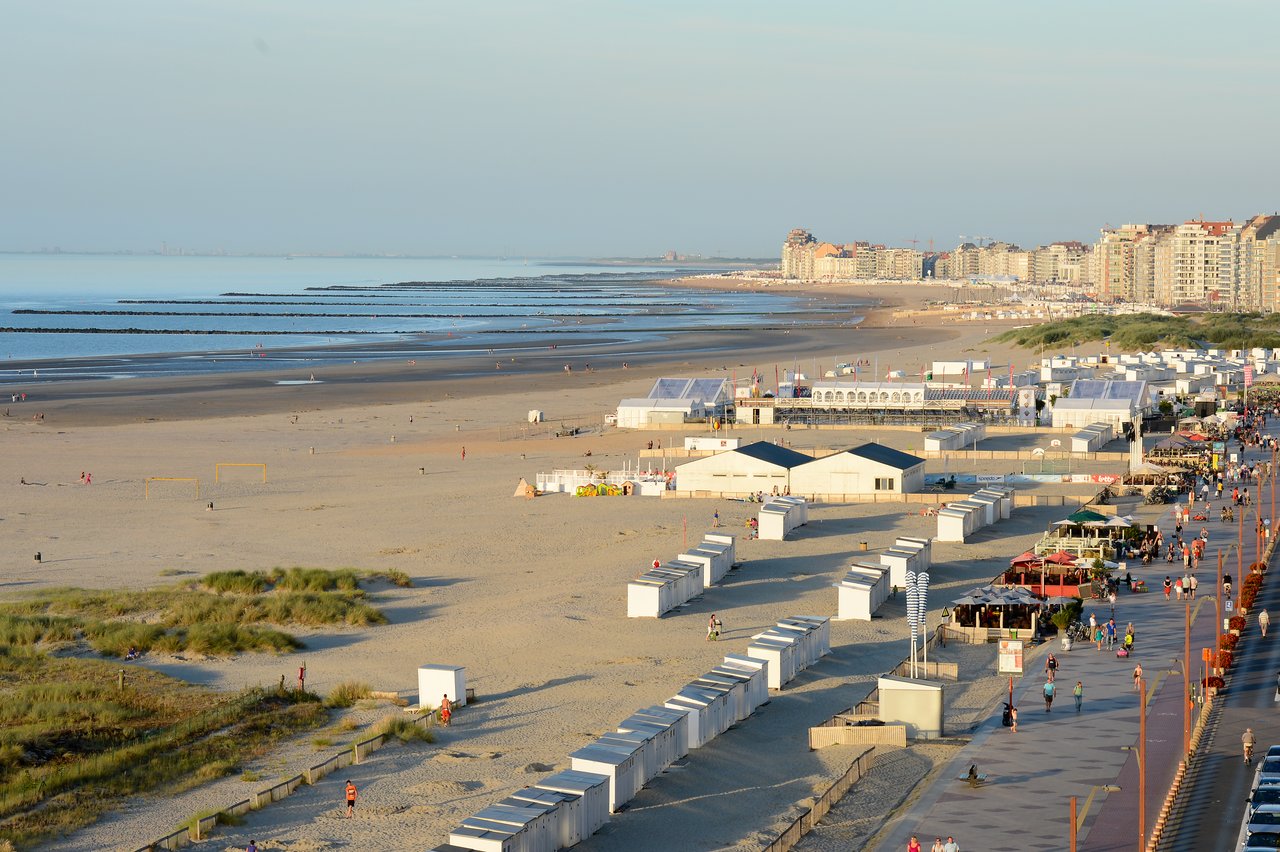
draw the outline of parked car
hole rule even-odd
[[[1280,785],[1273,786],[1264,786],[1255,788],[1247,800],[1247,807],[1250,814],[1259,808],[1265,806],[1280,805]]]
[[[1257,786],[1260,786],[1280,783],[1280,755],[1265,758],[1260,765],[1257,776]]]
[[[1246,829],[1248,834],[1259,833],[1280,833],[1280,804],[1260,805],[1249,813]]]
[[[1256,832],[1248,836],[1243,847],[1242,852],[1266,852],[1266,850],[1275,850],[1280,849],[1280,833],[1274,832]]]

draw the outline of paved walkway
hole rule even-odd
[[[907,811],[892,823],[876,849],[891,852],[904,849],[914,833],[927,849],[935,836],[954,835],[962,849],[1016,852],[1031,850],[1064,850],[1068,847],[1069,797],[1077,796],[1080,810],[1079,849],[1094,852],[1137,848],[1139,701],[1131,676],[1136,663],[1142,663],[1148,687],[1146,808],[1148,835],[1182,754],[1182,675],[1185,605],[1165,600],[1162,589],[1165,574],[1178,575],[1163,559],[1148,568],[1129,566],[1135,578],[1144,578],[1152,591],[1142,594],[1120,593],[1114,614],[1121,631],[1130,620],[1136,625],[1136,652],[1130,660],[1118,659],[1111,650],[1097,651],[1091,642],[1064,653],[1056,640],[1028,655],[1025,676],[1015,680],[1014,695],[1020,714],[1018,734],[1001,726],[999,708]],[[1214,643],[1214,593],[1217,552],[1227,553],[1224,569],[1240,587],[1234,548],[1238,527],[1215,520],[1223,502],[1215,501],[1213,521],[1189,523],[1183,533],[1197,535],[1202,525],[1209,529],[1209,541],[1193,612],[1191,643],[1193,681],[1199,680],[1200,650]],[[1059,657],[1058,692],[1051,712],[1046,712],[1042,696],[1044,659],[1050,649]],[[1158,523],[1168,540],[1173,534],[1172,509],[1165,506],[1156,520],[1157,507],[1139,507],[1134,516],[1139,523]],[[959,779],[974,764],[989,777],[986,785],[975,790]],[[1245,524],[1243,564],[1248,568],[1255,550],[1251,513]],[[1076,713],[1070,690],[1079,679],[1086,689],[1082,712]],[[1102,622],[1110,615],[1110,606],[1086,601],[1084,621],[1092,610]]]

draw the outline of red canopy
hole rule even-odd
[[[1079,557],[1064,551],[1059,551],[1044,557],[1046,562],[1050,562],[1062,565],[1074,565]]]
[[[1042,563],[1043,559],[1029,550],[1011,560],[1011,567],[1015,567]]]

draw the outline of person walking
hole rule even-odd
[[[1177,601],[1180,602],[1183,600],[1184,590],[1182,578],[1180,577],[1174,581],[1174,589]]]
[[[943,852],[960,852],[960,846],[954,839],[952,836],[948,836],[947,841],[943,847]]]
[[[1136,665],[1132,674],[1135,692],[1141,688],[1141,684],[1143,677],[1143,670],[1140,663]]]
[[[1165,578],[1163,583],[1164,595],[1167,601],[1171,600],[1172,582],[1171,577],[1167,575]]]
[[[1109,650],[1114,649],[1117,637],[1117,628],[1113,617],[1106,623],[1107,646]]]
[[[461,460],[465,461],[466,455],[466,449],[464,445],[461,449]]]
[[[345,785],[346,803],[347,807],[346,814],[346,818],[352,818],[357,796],[357,788],[349,778]]]
[[[718,528],[720,525],[720,518],[719,514],[718,509],[713,512],[713,528]]]
[[[1046,712],[1051,712],[1051,708],[1056,688],[1053,681],[1046,681],[1043,688]]]
[[[941,837],[937,837],[932,847],[931,846],[930,852],[944,852],[944,846]]]
[[[1097,621],[1096,614],[1090,611],[1089,618],[1090,635],[1093,635],[1098,625]]]
[[[1194,574],[1192,574],[1189,579],[1190,587],[1190,598],[1193,600],[1198,589],[1198,581]]]
[[[1017,734],[1018,716],[1018,710],[1016,706],[1010,708],[1011,732]]]
[[[258,852],[258,848],[255,840],[251,839],[248,844],[246,848],[245,852]]]
[[[907,852],[923,852],[917,837],[912,835],[907,846]]]
[[[1094,639],[1098,651],[1103,650],[1103,644],[1105,637],[1105,632],[1103,626],[1098,626],[1094,631]]]
[[[1267,636],[1267,631],[1269,623],[1269,614],[1265,608],[1258,613],[1257,619],[1260,630],[1263,637]]]
[[[1045,664],[1045,671],[1049,682],[1053,682],[1055,678],[1056,672],[1059,664],[1054,654],[1050,653],[1047,658]]]
[[[442,697],[439,713],[442,726],[447,727],[451,725],[452,711],[452,704],[446,692]]]
[[[1083,691],[1083,686],[1081,681],[1077,681],[1077,683],[1073,689],[1073,695],[1076,711],[1080,712],[1082,708]]]

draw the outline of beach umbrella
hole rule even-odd
[[[1082,509],[1068,516],[1068,521],[1079,524],[1083,524],[1091,522],[1106,522],[1107,516],[1101,514],[1087,509]]]
[[[1068,553],[1064,551],[1059,551],[1045,557],[1045,561],[1060,565],[1072,565],[1076,564],[1077,558],[1074,554]]]
[[[1129,528],[1132,526],[1130,522],[1124,518],[1119,516],[1115,516],[1108,520],[1104,525],[1104,526],[1116,528]]]
[[[1074,601],[1074,598],[1065,596],[1056,596],[1051,596],[1046,599],[1046,604],[1053,606],[1061,606],[1069,604]]]
[[[1042,559],[1031,551],[1027,551],[1011,560],[1011,567],[1016,567],[1022,565],[1037,565],[1041,563]]]

